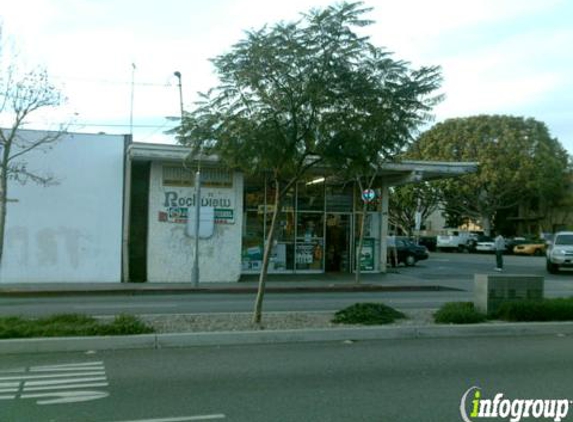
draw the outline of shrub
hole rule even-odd
[[[472,302],[451,302],[443,305],[434,315],[434,319],[436,323],[449,324],[465,324],[480,323],[487,320],[487,316],[484,314],[476,310]]]
[[[146,325],[135,317],[128,315],[119,315],[110,323],[104,323],[97,321],[94,317],[78,314],[62,314],[41,318],[36,318],[10,317],[0,318],[0,338],[58,337],[63,336],[82,336],[105,335],[124,335],[148,333],[154,332],[152,328]]]
[[[125,314],[117,315],[112,322],[108,324],[98,326],[96,335],[120,335],[143,334],[152,333],[154,330],[132,315]]]
[[[494,316],[497,318],[508,321],[524,322],[537,321],[568,321],[573,320],[573,298],[559,298],[555,299],[545,299],[541,301],[529,301],[525,300],[521,301],[507,302],[502,304]]]
[[[342,324],[354,324],[371,325],[386,324],[394,322],[397,319],[405,318],[406,316],[402,313],[390,307],[380,303],[358,303],[336,312],[332,322]]]

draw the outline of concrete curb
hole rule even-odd
[[[344,328],[336,328],[295,330],[183,333],[136,335],[132,336],[55,338],[0,340],[0,354],[40,353],[57,352],[72,352],[104,350],[148,349],[210,346],[315,342],[383,340],[397,339],[486,337],[495,336],[573,335],[573,322],[554,322],[549,323],[490,323],[470,325],[452,325],[446,326],[434,325]]]
[[[220,286],[192,288],[194,287],[149,286],[124,288],[119,287],[109,288],[102,287],[91,289],[74,288],[70,289],[63,288],[51,289],[47,287],[43,289],[25,288],[6,288],[0,286],[0,297],[39,297],[101,295],[140,295],[189,293],[194,294],[210,294],[214,293],[223,294],[229,293],[238,294],[256,294],[259,288],[252,286],[236,286],[230,287]],[[385,285],[363,284],[358,285],[348,284],[335,285],[309,286],[300,285],[282,286],[269,286],[265,288],[265,293],[308,293],[329,292],[333,293],[342,292],[393,292],[416,291],[462,291],[462,289],[437,285]]]

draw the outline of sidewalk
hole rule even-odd
[[[191,293],[255,293],[258,288],[258,275],[246,275],[238,282],[201,283],[196,289],[191,283],[148,283],[101,283],[96,282],[74,283],[20,283],[16,284],[0,283],[0,297],[21,297],[69,295],[114,294],[170,294],[182,292]],[[449,283],[413,279],[396,271],[383,274],[366,273],[361,275],[361,282],[356,285],[353,274],[272,274],[268,276],[265,292],[279,293],[300,292],[328,292],[377,291],[420,291],[463,290],[463,286],[456,287]]]

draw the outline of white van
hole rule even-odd
[[[470,239],[471,234],[469,231],[465,231],[457,229],[445,229],[443,233],[437,236],[437,241],[436,246],[438,251],[457,251],[462,252],[467,250],[468,242]]]

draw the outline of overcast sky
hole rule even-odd
[[[130,133],[132,71],[134,77],[133,126],[134,140],[146,142],[173,142],[172,137],[162,133],[174,125],[166,116],[179,116],[179,92],[174,71],[181,71],[185,109],[191,108],[198,91],[206,91],[217,83],[209,59],[226,52],[235,43],[243,38],[243,31],[278,22],[296,20],[300,12],[329,5],[333,1],[313,0],[266,1],[254,0],[20,0],[2,2],[0,9],[4,40],[10,39],[18,45],[26,62],[44,64],[68,97],[68,113],[75,116],[71,130],[85,132]],[[366,0],[365,4],[375,9],[367,16],[376,22],[367,30],[374,44],[395,53],[395,58],[411,62],[413,66],[438,65],[443,67],[445,100],[435,110],[436,120],[480,114],[508,114],[535,118],[546,123],[554,136],[573,154],[573,1],[561,0],[378,0]]]

